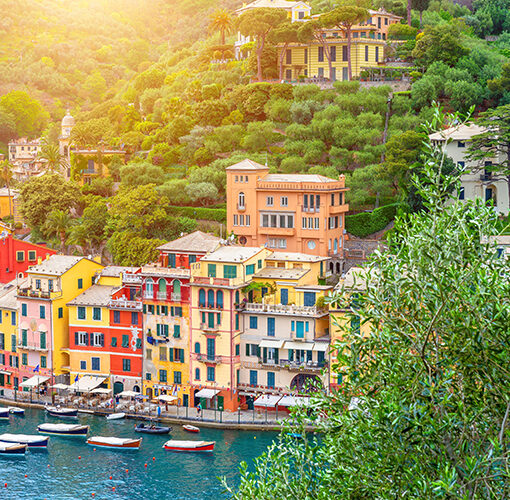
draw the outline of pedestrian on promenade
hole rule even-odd
[[[197,406],[197,416],[200,417],[201,413],[201,404],[200,402]]]

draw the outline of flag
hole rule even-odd
[[[173,391],[172,395],[175,396],[177,395],[178,391],[178,386],[176,385],[174,385]]]
[[[77,374],[74,380],[74,382],[77,382],[79,379],[79,374]]]
[[[39,372],[39,363],[33,370],[34,374],[36,372]]]

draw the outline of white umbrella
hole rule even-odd
[[[93,389],[91,392],[91,394],[110,394],[112,391],[112,389],[104,388],[98,387],[100,388]]]
[[[174,396],[166,395],[161,395],[157,398],[161,401],[168,402],[172,402],[177,400],[178,398]]]
[[[65,390],[69,389],[69,385],[64,384],[60,383],[54,384],[56,385],[51,386],[52,388],[61,390]]]
[[[119,397],[127,397],[125,398],[134,397],[140,395],[140,393],[128,390],[127,390],[118,394]]]

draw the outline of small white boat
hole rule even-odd
[[[27,451],[27,445],[20,443],[0,442],[0,454],[11,455],[24,455]]]
[[[99,436],[90,437],[87,441],[87,444],[94,446],[109,448],[120,449],[125,449],[138,450],[141,444],[142,438],[135,439],[127,438],[109,437]]]
[[[192,433],[199,433],[200,431],[201,430],[197,427],[192,425],[187,424],[182,426],[185,431]]]
[[[88,425],[69,424],[58,423],[60,424],[45,423],[38,426],[38,431],[42,433],[49,434],[67,436],[75,436],[84,437],[87,435],[89,427]]]
[[[125,418],[126,414],[127,413],[121,412],[117,412],[119,413],[114,413],[107,416],[106,419],[109,420],[117,420]]]
[[[6,433],[0,435],[0,441],[10,443],[19,443],[28,445],[29,448],[46,448],[48,444],[49,438],[48,436],[32,435],[16,434],[12,434]]]
[[[8,408],[0,408],[0,420],[9,420],[9,415],[10,413]]]
[[[211,452],[214,450],[215,442],[199,441],[191,441],[173,440],[169,440],[162,446],[166,450],[178,452]]]
[[[25,410],[24,409],[19,407],[9,406],[8,409],[11,414],[19,415],[22,416],[25,414]]]
[[[51,407],[47,407],[46,410],[49,415],[57,417],[77,417],[78,410],[76,409],[71,408]]]

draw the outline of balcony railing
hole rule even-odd
[[[195,276],[191,279],[193,284],[202,285],[209,285],[226,286],[230,286],[231,282],[230,278],[221,278],[211,277],[199,276]]]
[[[137,284],[141,284],[143,280],[142,276],[134,274],[124,274],[123,277],[123,281],[124,283]]]
[[[320,207],[311,207],[302,205],[301,208],[302,212],[311,213],[319,213],[320,211]]]
[[[219,364],[223,362],[223,357],[221,356],[213,356],[206,354],[195,354],[197,362],[198,361],[202,361],[200,362],[215,364]]]
[[[317,316],[324,315],[328,313],[327,309],[323,308],[318,308],[315,306],[305,306],[287,305],[277,304],[275,305],[269,304],[249,303],[245,303],[239,305],[238,310],[246,312],[254,312],[276,314],[301,315],[304,316]]]
[[[171,300],[173,301],[180,302],[181,300],[182,295],[179,293],[171,293]]]
[[[157,292],[157,299],[160,300],[166,300],[167,298],[167,292]]]
[[[18,296],[27,297],[37,298],[48,299],[55,297],[61,293],[53,290],[49,291],[44,291],[36,289],[28,288],[24,288],[18,287],[17,294]]]
[[[219,330],[220,326],[220,325],[215,323],[213,326],[211,326],[207,323],[200,323],[200,329],[206,332],[216,332]]]
[[[237,203],[237,210],[240,211],[244,211],[246,210],[246,206],[243,204],[241,204]]]
[[[323,368],[327,366],[327,361],[305,361],[301,362],[282,359],[280,359],[277,365],[282,368],[286,368],[292,371],[301,370],[305,371],[310,370],[315,371],[319,371],[323,369]],[[262,359],[261,362],[262,365]]]
[[[142,310],[142,303],[139,301],[132,301],[124,299],[111,299],[109,305],[113,308],[119,308],[131,310]]]
[[[147,299],[152,299],[154,298],[154,294],[153,292],[145,291],[143,295],[144,298]]]
[[[25,349],[25,350],[42,351],[48,351],[48,347],[47,346],[43,347],[32,343],[28,343],[24,344],[20,342],[18,344],[18,348]]]

